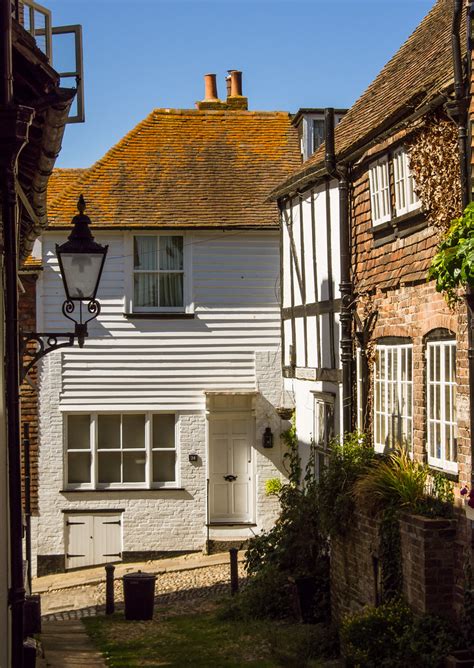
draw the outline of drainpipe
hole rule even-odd
[[[32,109],[15,105],[13,99],[12,34],[11,14],[12,8],[10,0],[0,0],[0,145],[2,149],[0,156],[0,181],[2,214],[5,306],[4,313],[5,358],[4,362],[7,448],[8,456],[8,475],[10,570],[9,604],[11,609],[11,665],[19,668],[23,667],[23,609],[25,592],[23,581],[21,478],[20,449],[18,305],[17,300],[17,222],[18,212],[15,188],[15,178],[18,155],[28,138],[28,130],[34,113]]]
[[[463,209],[468,205],[471,199],[468,159],[469,154],[468,147],[468,102],[470,83],[470,77],[466,82],[463,75],[462,58],[459,33],[460,29],[463,0],[454,0],[454,6],[452,26],[452,50],[455,90],[454,113],[449,114],[458,125],[458,134],[460,169],[462,205]],[[466,291],[468,330],[469,397],[470,424],[471,477],[474,481],[472,466],[474,459],[474,311],[474,290],[469,286]],[[469,5],[467,21],[467,45],[468,71],[470,74],[470,52],[472,47],[471,20],[473,8]]]
[[[353,363],[352,354],[352,314],[351,310],[352,298],[352,285],[350,275],[350,240],[348,194],[348,171],[347,166],[341,163],[336,165],[334,131],[334,108],[326,108],[325,113],[325,167],[329,176],[338,180],[339,184],[339,227],[340,249],[340,278],[341,310],[340,315],[341,337],[340,343],[342,374],[342,428],[343,434],[352,431],[352,367]]]

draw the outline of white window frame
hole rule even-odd
[[[138,489],[175,488],[180,487],[180,475],[179,414],[168,411],[137,411],[104,411],[96,412],[86,411],[70,413],[64,413],[63,420],[63,439],[64,489],[91,490],[122,489]],[[144,450],[137,449],[132,451],[139,453],[144,452],[146,457],[145,466],[145,482],[99,483],[98,474],[98,415],[122,415],[145,415],[145,446]],[[90,450],[85,449],[75,450],[73,452],[91,452],[91,474],[89,483],[68,483],[68,453],[72,452],[68,449],[68,417],[72,415],[90,415]],[[159,449],[153,448],[152,437],[152,429],[153,415],[175,415],[175,442],[174,449],[166,448],[167,452],[175,451],[175,481],[153,482],[153,452]],[[111,448],[110,453],[115,451]]]
[[[416,210],[421,207],[421,202],[416,194],[414,179],[409,167],[408,154],[403,146],[394,152],[393,157],[394,188],[395,194],[395,212],[396,216],[400,216]]]
[[[374,449],[378,452],[384,452],[387,448],[392,448],[400,441],[407,446],[409,451],[412,452],[413,446],[413,345],[409,343],[381,343],[376,344],[376,359],[374,363],[374,392],[373,429]],[[401,428],[400,432],[395,435],[395,420]],[[393,377],[389,379],[389,368]],[[396,368],[396,375],[395,379],[393,373]],[[397,408],[397,413],[392,409]]]
[[[385,223],[391,220],[392,211],[391,210],[391,191],[390,186],[389,163],[388,154],[373,163],[369,166],[369,179],[370,193],[372,224],[374,227]]]
[[[192,297],[192,247],[193,243],[191,234],[181,230],[172,230],[146,231],[138,230],[126,236],[124,245],[126,258],[125,266],[125,308],[127,313],[132,314],[143,314],[178,313],[194,313],[194,305]],[[179,236],[183,238],[183,305],[178,307],[156,307],[134,306],[134,276],[135,272],[134,263],[134,237],[144,237],[146,236],[154,237],[165,236]],[[158,269],[156,273],[160,273]]]
[[[363,377],[362,376],[362,351],[360,346],[356,346],[356,387],[357,409],[357,414],[356,423],[358,431],[363,431],[364,423],[363,415],[362,396]]]
[[[329,392],[313,391],[313,422],[315,465],[315,476],[318,481],[325,466],[327,466],[329,459],[329,445],[335,434],[336,425],[335,422],[335,410],[336,398],[335,394]],[[321,426],[319,420],[319,409],[322,405],[325,414],[324,418],[325,422],[323,426],[324,438],[323,442],[319,441],[318,437],[321,432]],[[328,416],[332,423],[328,425]]]
[[[427,436],[427,456],[429,465],[453,473],[458,473],[457,454],[456,388],[456,339],[427,340],[425,353],[426,363],[426,414]],[[449,454],[453,456],[448,459],[446,433],[448,429],[453,451]],[[437,352],[439,356],[439,379],[435,368]],[[440,434],[440,441],[437,449],[435,441],[435,430]],[[438,420],[434,415],[438,401],[440,410]],[[449,369],[446,368],[446,356],[448,352],[449,358]],[[449,406],[446,400],[449,395]]]

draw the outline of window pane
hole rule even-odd
[[[98,479],[99,483],[121,483],[121,452],[100,452],[98,455]]]
[[[140,270],[153,270],[157,269],[157,237],[149,236],[145,236],[141,237],[134,237],[134,268]]]
[[[183,236],[160,236],[160,253],[159,255],[160,259],[159,266],[160,270],[183,270]]]
[[[159,305],[158,300],[158,274],[135,274],[134,279],[134,306],[151,307],[156,307]]]
[[[178,307],[183,306],[183,274],[161,274],[159,283],[160,287],[160,307]]]
[[[80,453],[70,452],[68,455],[68,483],[89,483],[91,480],[91,456],[90,452],[84,452]]]
[[[74,449],[90,449],[90,415],[69,415],[67,419],[67,437],[68,441],[67,446],[69,450]]]
[[[145,460],[146,458],[145,453],[123,452],[123,482],[145,482]]]
[[[124,414],[122,420],[122,447],[125,449],[143,449],[145,446],[145,415],[128,415]]]
[[[170,452],[156,451],[153,454],[153,482],[165,482],[169,481],[171,482],[175,480],[175,451]]]
[[[175,418],[174,414],[157,414],[153,416],[153,448],[175,448]]]
[[[120,448],[120,414],[116,414],[112,415],[98,415],[98,449]]]

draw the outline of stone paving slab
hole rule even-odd
[[[44,668],[74,668],[81,665],[85,668],[106,668],[106,665],[100,653],[95,650],[82,622],[65,620],[61,622],[43,622],[41,637],[41,642],[45,657],[41,660]]]

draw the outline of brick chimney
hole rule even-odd
[[[205,92],[204,99],[195,103],[198,110],[218,110],[227,108],[226,103],[220,100],[218,97],[217,91],[216,74],[204,74]]]
[[[218,98],[216,78],[216,74],[208,74],[204,75],[205,90],[204,99],[195,103],[198,110],[248,110],[248,98],[242,95],[242,72],[235,70],[228,70],[228,76],[226,77],[227,93],[227,97],[226,102]]]
[[[244,110],[248,110],[248,98],[242,95],[242,72],[237,70],[229,70],[229,76],[227,79],[227,105],[229,109]],[[230,76],[230,87],[229,84],[229,78]]]

